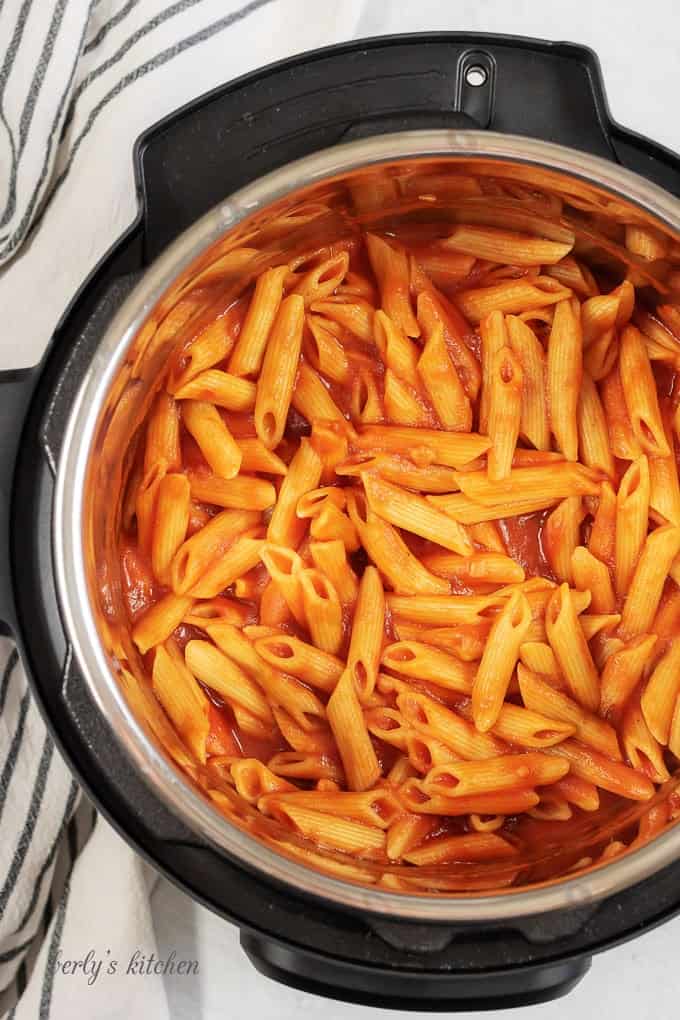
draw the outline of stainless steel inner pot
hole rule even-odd
[[[71,413],[58,471],[53,518],[53,546],[59,599],[65,625],[84,680],[118,740],[154,792],[188,827],[249,867],[297,889],[344,906],[415,921],[480,922],[497,921],[592,903],[650,876],[680,856],[680,827],[671,828],[643,847],[582,874],[539,886],[484,895],[426,896],[396,893],[328,876],[285,857],[223,817],[169,758],[131,709],[120,682],[120,647],[97,608],[93,554],[101,524],[92,514],[91,473],[100,462],[115,461],[111,425],[123,401],[131,408],[145,396],[145,385],[121,387],[121,373],[134,374],[140,331],[158,303],[210,246],[239,223],[294,192],[364,167],[424,159],[497,162],[499,175],[510,166],[532,168],[538,175],[548,170],[589,188],[598,199],[621,207],[622,200],[642,221],[651,219],[664,230],[680,237],[680,201],[645,179],[613,163],[557,145],[521,137],[478,131],[425,130],[399,133],[360,140],[319,152],[275,171],[232,194],[181,235],[150,268],[122,306],[102,338]]]

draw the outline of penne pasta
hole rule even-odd
[[[470,432],[472,425],[472,408],[449,354],[445,343],[443,325],[438,322],[427,340],[417,363],[417,370],[420,380],[443,428],[466,433]]]
[[[547,385],[550,428],[558,447],[569,461],[576,461],[578,457],[578,436],[577,411],[582,379],[582,339],[580,317],[575,314],[570,300],[561,300],[556,305],[548,346],[547,369]]]
[[[519,591],[510,597],[494,622],[480,663],[474,679],[472,691],[472,708],[475,727],[482,732],[489,731],[497,721],[518,656],[520,647],[528,630],[531,618],[531,611],[525,596]]]
[[[490,370],[489,383],[488,433],[492,443],[487,455],[487,471],[490,481],[496,481],[509,476],[519,433],[523,385],[523,373],[520,363],[509,347],[502,347],[494,356]]]
[[[624,640],[649,631],[660,603],[663,587],[672,563],[680,548],[680,529],[670,525],[664,525],[648,535],[642,548],[623,607],[619,633]]]
[[[474,501],[490,507],[504,504],[508,513],[515,504],[540,502],[544,507],[552,501],[580,495],[598,495],[600,476],[589,469],[577,464],[560,462],[543,467],[529,467],[513,468],[507,477],[498,481],[491,481],[484,471],[456,472],[456,480],[462,493]]]
[[[464,555],[470,555],[473,551],[472,543],[467,534],[459,523],[437,509],[424,498],[386,482],[369,473],[363,473],[362,480],[369,507],[374,513],[396,527],[400,527],[412,533],[431,540],[454,552]]]
[[[338,654],[342,643],[343,633],[342,605],[333,584],[318,570],[310,568],[300,570],[299,579],[304,611],[308,630],[316,647],[331,654]]]
[[[553,265],[569,254],[571,245],[513,232],[490,226],[479,226],[463,224],[456,226],[446,239],[441,242],[444,248],[493,262],[508,263],[519,266],[538,266]]]
[[[603,668],[601,682],[600,713],[606,717],[617,718],[642,677],[643,671],[651,659],[657,640],[655,634],[644,634],[635,637],[627,643],[613,650],[607,658]]]
[[[317,541],[311,542],[309,548],[314,564],[321,573],[325,575],[334,587],[343,605],[353,605],[356,600],[359,588],[357,577],[348,562],[345,544],[339,539],[325,541]]]
[[[649,360],[640,331],[635,326],[629,325],[622,330],[620,342],[620,372],[624,398],[634,437],[645,452],[652,456],[669,456],[670,452],[659,406],[655,382]]]
[[[409,677],[430,682],[445,688],[467,694],[471,694],[473,681],[476,671],[474,665],[460,660],[454,656],[432,646],[414,641],[400,641],[389,645],[384,649],[380,661],[382,666]]]
[[[600,703],[599,678],[587,643],[579,624],[573,598],[568,585],[564,583],[552,593],[546,607],[545,616],[546,633],[558,664],[574,697],[585,708],[595,712],[598,708]]]
[[[237,376],[256,375],[261,369],[268,339],[281,305],[284,282],[288,273],[288,266],[279,266],[268,270],[258,277],[240,335],[229,360],[229,371]]]
[[[577,546],[574,550],[571,557],[571,577],[576,588],[590,591],[591,595],[590,609],[596,614],[613,614],[616,609],[616,599],[609,570],[606,565],[599,560],[584,546]]]
[[[347,658],[347,671],[355,685],[360,701],[364,703],[370,699],[376,683],[384,635],[385,617],[385,599],[381,580],[376,567],[367,566],[361,580],[354,612],[351,638]]]
[[[184,385],[176,390],[174,395],[176,400],[192,400],[203,401],[233,411],[249,411],[255,406],[256,387],[254,383],[231,374],[215,369],[209,369],[194,377]]]
[[[381,773],[381,769],[371,742],[361,708],[356,688],[356,682],[347,669],[339,679],[327,704],[327,715],[343,765],[349,789],[356,791],[366,790],[375,784]]]
[[[650,491],[650,478],[647,458],[643,455],[631,464],[620,482],[616,500],[615,576],[617,592],[621,595],[629,589],[631,580],[647,535]]]
[[[580,542],[580,526],[584,516],[581,498],[577,496],[571,496],[561,501],[548,517],[543,530],[543,539],[546,556],[554,574],[559,580],[574,584],[573,567],[573,556]]]
[[[264,510],[274,505],[276,501],[276,491],[273,485],[266,480],[242,474],[230,479],[225,479],[217,475],[192,473],[188,475],[187,480],[191,497],[199,502],[232,509],[257,510]]]
[[[400,246],[392,246],[376,235],[368,233],[365,238],[368,256],[381,293],[382,305],[386,313],[407,337],[420,337],[420,327],[411,307],[410,296],[410,277],[407,255]]]
[[[256,651],[266,662],[288,674],[296,677],[313,687],[329,692],[333,690],[344,669],[344,663],[336,656],[308,644],[295,637],[283,633],[257,638],[254,643]]]
[[[577,406],[577,424],[579,448],[581,461],[591,468],[602,472],[612,479],[616,473],[610,442],[606,416],[595,383],[586,370],[582,377]]]
[[[297,508],[300,500],[304,495],[317,487],[321,478],[322,468],[322,460],[311,441],[304,437],[295,455],[291,461],[286,475],[280,487],[276,504],[270,518],[267,530],[267,540],[277,546],[295,548],[299,545],[306,529],[305,522],[298,517]]]
[[[561,691],[557,690],[538,675],[522,665],[517,668],[521,696],[526,707],[555,720],[571,724],[574,728],[574,735],[577,740],[594,748],[614,760],[622,760],[615,729],[597,715],[589,712]]]
[[[519,431],[521,436],[538,450],[550,450],[550,433],[546,395],[546,357],[542,346],[531,328],[521,318],[514,316],[507,316],[505,320],[510,348],[520,364],[522,371],[522,386],[520,424]]]
[[[203,401],[185,400],[182,404],[182,422],[196,441],[207,463],[215,474],[225,479],[233,479],[238,473],[241,466],[241,452],[229,430],[214,405]]]
[[[257,387],[255,407],[255,425],[258,437],[268,449],[275,449],[282,438],[291,401],[301,348],[304,319],[304,301],[299,295],[291,294],[282,301],[273,323],[267,342]]]
[[[564,777],[569,770],[569,763],[538,752],[528,752],[523,754],[498,756],[486,761],[457,762],[436,766],[422,780],[422,789],[428,794],[454,797],[466,796],[517,788],[549,785]]]
[[[160,480],[157,491],[153,530],[151,538],[151,560],[153,572],[160,581],[167,584],[170,580],[170,565],[178,549],[184,542],[189,521],[190,501],[190,487],[185,475],[167,474]]]
[[[654,668],[644,689],[640,701],[640,707],[646,724],[654,738],[662,745],[668,744],[675,705],[680,691],[680,640],[674,639]]]

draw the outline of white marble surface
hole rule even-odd
[[[473,30],[533,36],[589,44],[599,54],[613,116],[622,123],[680,151],[680,119],[676,113],[680,84],[680,6],[677,0],[606,0],[602,2],[533,0],[366,0],[352,32],[344,37],[425,30]],[[324,1020],[365,1020],[380,1017],[408,1020],[418,1014],[383,1011],[324,1000],[279,986],[257,974],[240,951],[237,931],[161,880],[156,888],[152,903],[159,948],[163,954],[174,948],[179,956],[199,959],[199,976],[170,978],[167,988],[173,1020],[221,1020],[225,1017],[264,1020],[290,1020],[323,1015]],[[677,969],[680,919],[596,958],[590,973],[569,997],[544,1005],[492,1014],[502,1020],[600,1020],[604,1013],[619,1020],[670,1020],[678,1015],[680,976]],[[318,17],[318,0],[307,0],[311,18]],[[462,1020],[474,1014],[457,1014]]]

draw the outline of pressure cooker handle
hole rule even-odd
[[[376,1007],[425,1011],[475,1011],[526,1006],[559,998],[573,989],[590,968],[591,957],[577,957],[557,962],[465,974],[457,969],[454,974],[442,969],[427,969],[426,965],[397,969],[359,964],[309,951],[242,930],[240,937],[242,947],[251,962],[260,973],[285,985],[325,997],[360,1003]]]
[[[36,381],[37,369],[0,372],[0,633],[16,634],[17,628],[12,572],[10,534],[12,507],[12,490],[15,461],[30,396]]]

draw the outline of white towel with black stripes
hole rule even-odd
[[[37,365],[71,296],[136,215],[131,149],[137,136],[156,121],[211,88],[276,59],[353,36],[374,25],[363,19],[371,0],[343,0],[342,4],[303,0],[126,0],[0,0],[0,371]],[[127,960],[133,947],[148,959],[157,948],[148,900],[155,875],[116,834],[83,797],[54,746],[31,695],[11,640],[0,636],[0,1017],[8,1011],[12,1020],[139,1017],[167,1020],[169,1013],[162,975],[147,974],[141,982],[122,973],[92,980],[74,980],[65,963],[84,959],[91,944],[105,973],[109,960]]]

